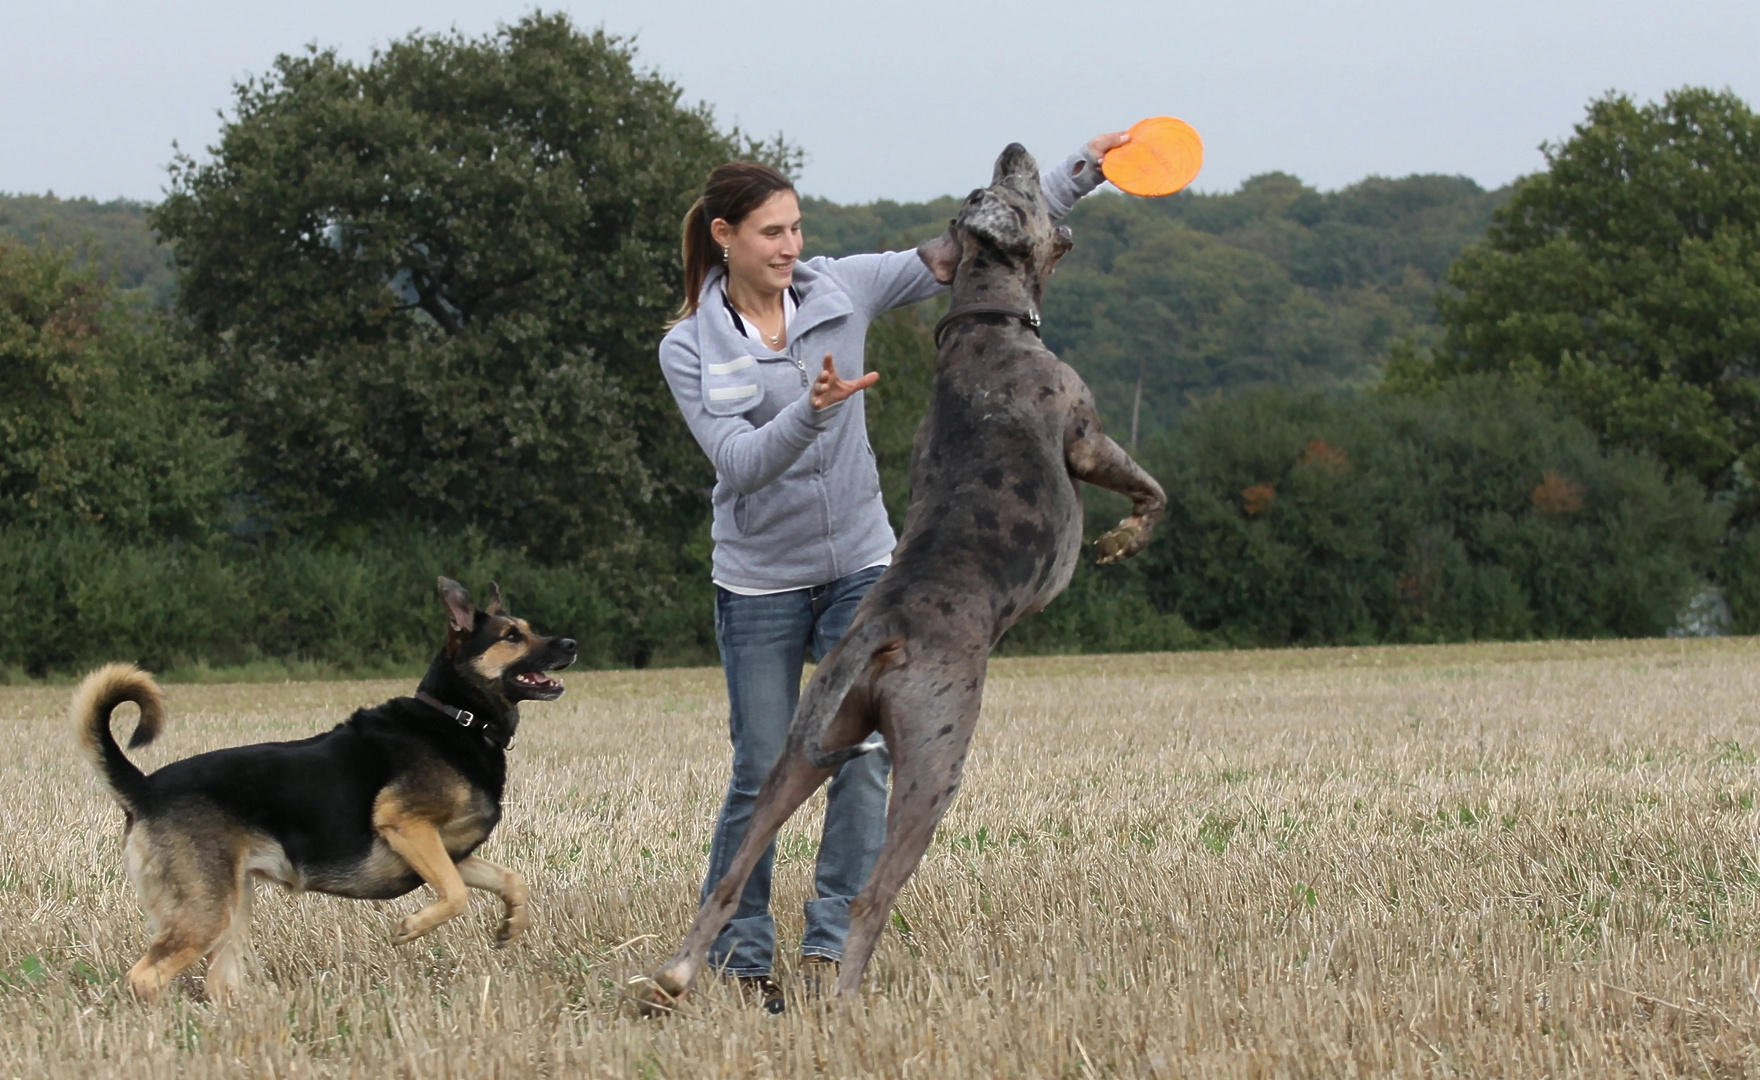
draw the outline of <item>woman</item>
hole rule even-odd
[[[760,785],[780,753],[796,706],[805,653],[821,659],[844,633],[862,596],[884,571],[895,541],[885,510],[860,395],[880,377],[864,371],[864,339],[869,324],[885,311],[925,299],[942,289],[913,251],[798,261],[802,243],[798,198],[789,180],[765,165],[736,162],[715,169],[684,221],[685,302],[659,350],[661,367],[689,428],[716,468],[712,528],[717,640],[729,690],[733,772],[713,838],[703,897],[719,882],[744,835]],[[806,902],[802,968],[835,963],[843,953],[850,902],[866,881],[883,839],[889,757],[882,749],[845,763],[831,781],[815,879],[816,897]],[[734,916],[711,949],[710,962],[763,997],[766,1008],[781,1011],[782,992],[771,976],[775,936],[769,901],[774,844],[749,879]],[[1060,218],[1102,180],[1101,160],[1128,135],[1101,135],[1041,178],[1053,219]]]

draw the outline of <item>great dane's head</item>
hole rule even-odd
[[[1037,300],[1045,278],[1058,260],[1074,245],[1068,228],[1052,225],[1034,157],[1018,143],[1007,146],[997,160],[990,186],[973,190],[943,234],[918,246],[918,253],[939,282],[950,285],[961,274],[1007,274],[1019,277]]]

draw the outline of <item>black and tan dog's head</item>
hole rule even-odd
[[[950,284],[964,270],[1001,270],[1019,275],[1037,298],[1045,280],[1058,260],[1074,246],[1069,229],[1052,224],[1035,160],[1019,143],[1008,145],[997,160],[990,186],[973,190],[944,234],[918,246],[918,254],[941,284]]]
[[[449,632],[443,653],[456,675],[490,699],[513,706],[524,700],[552,701],[564,694],[564,684],[547,673],[570,666],[577,657],[577,643],[574,639],[539,635],[525,620],[507,613],[497,584],[490,583],[488,604],[479,610],[462,584],[441,576],[437,585],[448,615]]]

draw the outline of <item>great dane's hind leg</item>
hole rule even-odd
[[[439,895],[435,901],[399,922],[392,933],[392,944],[401,945],[420,937],[463,912],[467,903],[467,888],[433,823],[409,813],[395,793],[388,790],[380,795],[374,805],[373,824],[380,837]]]
[[[1147,544],[1152,530],[1166,508],[1165,494],[1159,483],[1120,446],[1103,432],[1091,394],[1084,386],[1080,399],[1072,411],[1066,434],[1065,455],[1070,474],[1077,479],[1128,496],[1133,502],[1133,513],[1097,540],[1098,562],[1105,564],[1138,554]]]
[[[529,893],[523,877],[517,873],[475,856],[471,856],[459,861],[456,866],[462,881],[468,887],[491,892],[503,901],[504,915],[494,934],[494,943],[498,947],[508,944],[518,938],[529,926],[527,908]]]
[[[837,983],[838,995],[856,992],[900,890],[917,867],[958,789],[965,759],[980,710],[984,664],[981,658],[967,691],[935,698],[927,687],[888,700],[884,709],[905,722],[896,726],[884,725],[893,757],[892,791],[887,814],[885,839],[870,877],[850,907],[850,928]],[[967,678],[948,673],[958,683]]]
[[[798,750],[789,750],[778,760],[761,787],[744,837],[727,871],[700,908],[678,952],[654,973],[643,1002],[650,1006],[666,1007],[687,993],[703,963],[711,945],[737,907],[738,898],[760,857],[788,817],[827,780],[832,770],[814,768]]]

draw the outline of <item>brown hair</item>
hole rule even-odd
[[[719,217],[736,227],[754,210],[779,191],[795,192],[792,182],[779,171],[765,164],[749,162],[730,162],[714,169],[707,179],[702,194],[687,212],[682,225],[681,250],[685,273],[684,296],[674,324],[696,313],[702,288],[710,270],[722,258],[710,230],[710,223]]]

